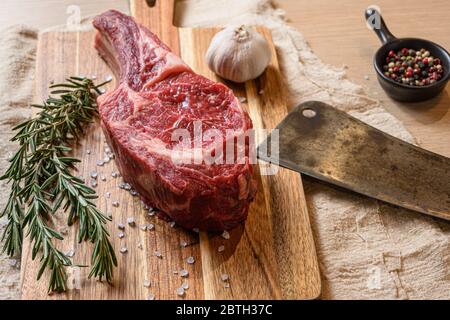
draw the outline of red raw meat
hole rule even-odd
[[[130,17],[114,10],[110,10],[96,17],[93,23],[97,31],[95,47],[111,68],[119,81],[119,85],[112,91],[98,97],[98,103],[103,131],[116,156],[116,162],[124,180],[131,184],[147,204],[160,210],[159,215],[166,219],[170,219],[183,227],[214,231],[232,228],[246,219],[247,213],[256,191],[256,184],[253,178],[253,168],[248,157],[249,139],[244,140],[245,155],[239,163],[207,163],[205,155],[213,155],[218,145],[241,139],[252,126],[250,119],[230,89],[195,73],[149,30],[138,24]],[[199,122],[202,132],[213,129],[222,135],[223,139],[194,139],[195,128]],[[177,129],[185,129],[192,137],[192,141],[172,138]],[[175,152],[184,145],[183,153]],[[196,161],[180,161],[184,159],[196,159]],[[222,158],[226,156],[225,147]],[[226,135],[231,129],[232,135]]]

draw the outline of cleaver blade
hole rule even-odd
[[[267,138],[258,148],[257,153],[259,159],[287,168],[364,195],[402,207],[443,219],[450,220],[450,159],[420,148],[385,133],[325,103],[314,101],[310,101],[295,107],[277,127]]]

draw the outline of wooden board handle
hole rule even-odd
[[[132,16],[141,24],[147,27],[163,41],[174,53],[179,54],[179,40],[177,28],[173,23],[175,8],[175,0],[131,0],[130,5]]]

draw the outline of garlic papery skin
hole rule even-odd
[[[261,75],[269,64],[271,60],[271,49],[265,38],[251,27],[244,26],[234,27],[226,28],[215,35],[212,40],[206,54],[206,60],[210,69],[223,78],[234,82],[241,83],[254,79]]]

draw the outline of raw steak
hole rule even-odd
[[[112,91],[98,97],[98,102],[102,127],[109,144],[115,153],[118,167],[125,181],[129,182],[139,193],[145,203],[160,210],[159,215],[187,228],[198,228],[202,230],[220,230],[229,229],[246,219],[250,203],[256,193],[256,185],[253,179],[253,168],[249,160],[249,138],[244,139],[245,157],[237,158],[242,147],[234,147],[233,161],[225,163],[206,161],[208,155],[224,160],[227,154],[225,142],[234,142],[245,137],[246,131],[252,128],[251,121],[230,89],[195,73],[149,30],[138,24],[130,17],[116,11],[110,10],[96,17],[93,23],[97,31],[95,47],[111,68],[119,80],[119,85]],[[206,132],[209,128],[221,134],[222,139],[195,135],[196,130]],[[183,129],[191,137],[175,138],[179,129]],[[217,152],[219,146],[223,152]]]

